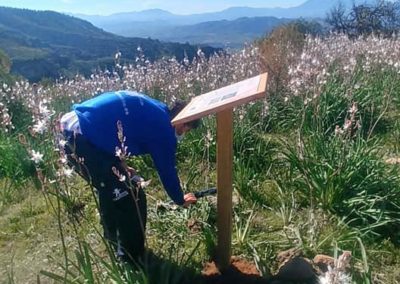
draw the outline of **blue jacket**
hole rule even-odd
[[[184,203],[183,195],[176,169],[176,156],[177,140],[175,134],[175,130],[172,126],[169,111],[166,105],[145,95],[136,92],[126,91],[118,91],[116,92],[108,92],[73,106],[74,111],[77,113],[82,134],[92,143],[99,148],[114,155],[117,147],[122,147],[117,134],[117,121],[121,121],[123,129],[123,133],[126,138],[125,144],[128,152],[134,155],[150,154],[157,170],[164,187],[169,195],[176,203],[180,205]]]

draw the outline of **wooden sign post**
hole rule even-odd
[[[217,257],[216,262],[221,269],[228,267],[230,263],[231,253],[232,212],[232,194],[233,190],[232,186],[233,174],[233,109],[228,109],[217,113],[217,225],[218,231],[217,246]]]
[[[233,108],[242,105],[258,98],[264,97],[266,91],[267,79],[267,73],[265,73],[213,91],[193,98],[189,104],[173,119],[172,124],[175,125],[198,119],[210,114],[217,113],[217,211],[218,215],[217,224],[218,233],[217,256],[216,262],[221,271],[230,265],[231,251],[232,217],[233,151]]]

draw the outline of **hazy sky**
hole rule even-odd
[[[263,7],[284,7],[297,6],[307,0],[0,0],[0,6],[31,9],[36,10],[51,10],[63,12],[106,15],[119,12],[135,11],[139,11],[147,9],[160,8],[178,14],[185,14],[198,13],[222,10],[229,7],[236,6]]]

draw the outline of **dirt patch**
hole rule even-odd
[[[231,261],[231,265],[226,269],[222,271],[219,270],[214,262],[207,262],[204,267],[202,271],[202,282],[206,284],[265,284],[269,283],[266,279],[262,278],[254,263],[248,261],[237,257],[232,257]]]

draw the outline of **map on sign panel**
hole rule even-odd
[[[225,109],[234,107],[264,96],[266,89],[267,73],[265,73],[230,85],[204,94],[193,98],[190,102],[175,118],[172,122],[174,124],[181,123],[200,118],[209,114],[218,112]]]

